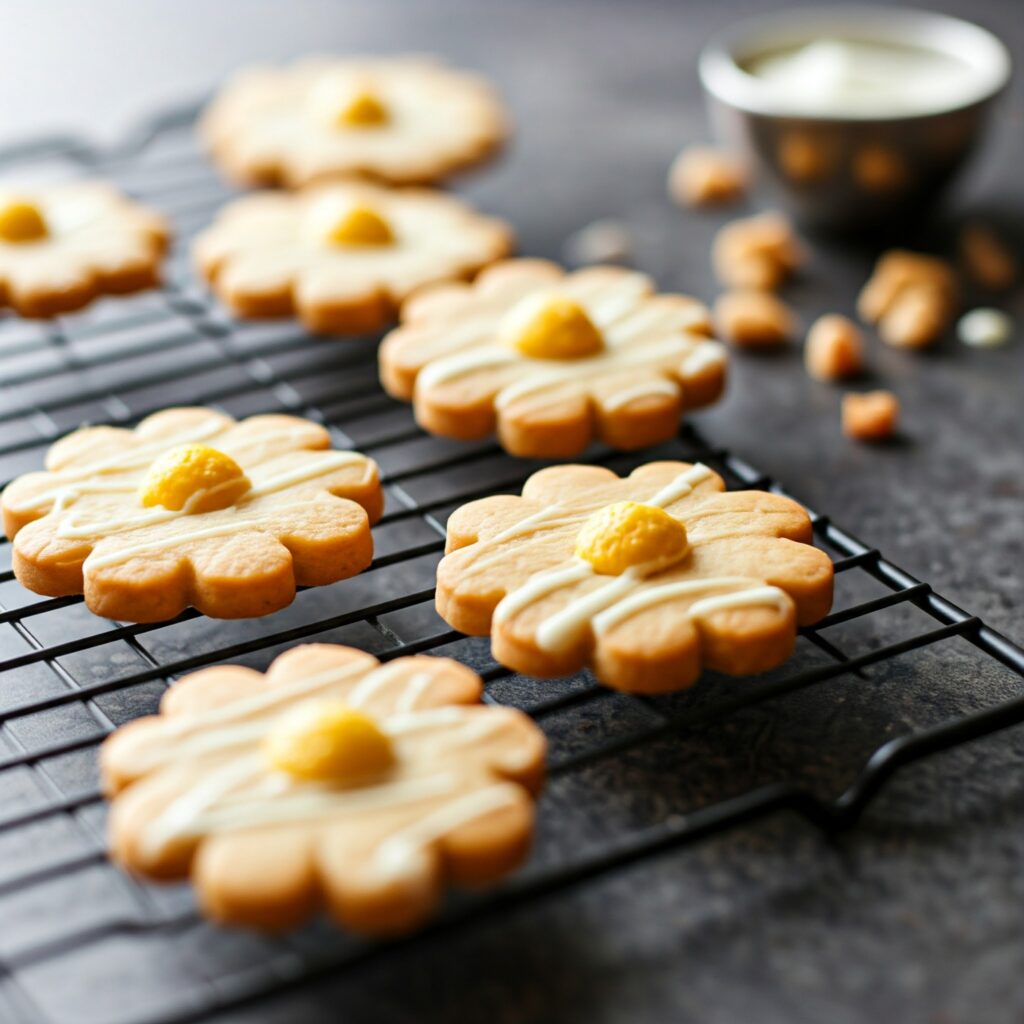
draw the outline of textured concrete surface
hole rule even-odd
[[[790,1024],[1010,1024],[1024,1019],[1024,730],[1017,729],[910,768],[884,789],[856,830],[830,841],[798,819],[779,816],[528,906],[497,921],[381,956],[356,971],[222,1018],[226,1021],[601,1021]],[[558,2],[523,4],[442,0],[429,3],[217,5],[180,4],[167,30],[171,80],[200,88],[229,60],[309,49],[434,50],[493,74],[510,100],[520,131],[505,161],[463,187],[482,205],[516,223],[524,252],[557,256],[567,235],[598,217],[622,218],[637,233],[638,263],[666,286],[713,298],[707,243],[725,215],[678,212],[664,198],[663,175],[681,143],[706,137],[693,59],[708,32],[766,4],[721,0],[713,4]],[[838,429],[838,391],[805,378],[797,349],[773,358],[737,357],[728,400],[697,420],[701,428],[957,602],[1020,642],[1024,548],[1024,345],[1020,336],[1004,351],[974,353],[950,339],[924,356],[871,346],[872,381],[898,391],[906,414],[900,440],[879,448],[854,447]],[[538,856],[544,858],[775,779],[796,778],[824,796],[840,792],[879,741],[1020,692],[1020,681],[953,640],[873,671],[864,679],[842,679],[735,716],[701,733],[605,763],[553,786],[544,804]],[[960,215],[985,210],[1021,240],[1024,220],[1022,90],[1018,81],[996,119],[989,146],[922,238],[945,246]],[[141,945],[129,936],[104,945],[76,965],[121,1004],[145,986],[211,970],[209,963],[256,958],[262,939],[192,932],[179,937],[180,956],[154,955],[146,974]],[[806,273],[787,293],[806,323],[823,310],[849,311],[872,258],[870,249],[817,241]],[[835,628],[828,636],[849,653],[870,649],[923,626],[916,611],[899,610]],[[1024,60],[1024,30],[1016,2],[943,3],[1000,31]],[[34,991],[59,1002],[61,977],[40,972],[31,980]],[[606,726],[579,713],[566,723],[568,741]],[[315,928],[299,940],[321,953],[345,941]],[[713,686],[678,699],[684,707],[717,698]],[[96,45],[113,46],[127,29],[112,23]],[[601,805],[579,800],[575,785],[604,795]],[[178,41],[186,30],[199,38],[190,58]],[[160,68],[138,68],[151,92]],[[252,11],[236,35],[223,30],[236,19]],[[1009,308],[1024,317],[1019,290]]]

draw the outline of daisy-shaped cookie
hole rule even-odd
[[[134,430],[106,427],[81,428],[55,443],[46,455],[46,471],[26,474],[8,485],[0,498],[5,532],[13,541],[13,567],[18,580],[31,591],[52,596],[84,593],[87,606],[97,614],[122,621],[145,622],[168,620],[190,605],[212,617],[235,618],[266,615],[291,603],[298,585],[324,585],[352,576],[368,566],[372,558],[371,523],[381,516],[382,496],[376,463],[357,453],[331,450],[329,432],[315,423],[284,415],[255,416],[240,422],[206,408],[176,408],[149,416]]]
[[[689,686],[705,666],[729,674],[755,674],[780,665],[792,653],[797,625],[810,624],[829,612],[834,568],[825,553],[811,545],[811,523],[805,511],[790,499],[760,491],[725,492],[721,478],[700,463],[656,462],[642,466],[624,479],[601,467],[572,465],[549,468],[530,476],[520,496],[492,496],[461,507],[448,519],[448,551],[437,572],[437,609],[451,626],[471,635],[491,634],[494,657],[513,669],[544,677],[569,674],[588,664],[608,686],[630,691],[661,692]]]
[[[508,134],[503,109],[491,86],[477,74],[450,69],[439,61],[424,57],[399,56],[375,58],[310,58],[286,67],[260,67],[243,71],[226,86],[203,115],[200,132],[216,163],[227,176],[243,185],[296,187],[323,179],[361,177],[393,184],[427,184],[488,158]]]
[[[429,284],[472,276],[482,267],[508,254],[512,244],[511,232],[504,222],[478,214],[458,199],[430,190],[393,190],[362,183],[353,182],[319,186],[297,193],[264,193],[242,198],[227,205],[194,244],[196,266],[220,298],[241,317],[298,316],[312,332],[355,333],[377,330],[392,321],[399,305],[415,290]]]
[[[706,405],[718,399],[724,385],[725,355],[722,345],[710,339],[709,311],[697,300],[681,295],[657,294],[647,276],[617,267],[595,267],[567,273],[547,261],[522,259],[503,261],[484,271],[474,283],[442,285],[419,294],[402,308],[402,325],[387,336],[380,349],[381,379],[386,390],[395,397],[413,400],[417,421],[429,432],[462,439],[478,438],[496,431],[502,444],[511,454],[532,457],[565,457],[580,453],[594,436],[619,449],[635,449],[673,437],[683,410]]]
[[[345,926],[366,933],[398,932],[416,926],[431,913],[447,883],[479,884],[494,881],[515,868],[527,853],[533,829],[533,795],[542,783],[545,741],[529,717],[511,708],[480,705],[481,681],[474,672],[447,658],[405,657],[384,665],[355,648],[310,644],[280,655],[265,675],[240,666],[212,667],[181,680],[164,695],[160,714],[126,724],[105,742],[100,755],[104,785],[113,802],[109,828],[112,856],[130,870],[162,880],[192,876],[204,913],[221,922],[277,929],[296,924],[322,904]]]
[[[8,184],[0,188],[0,307],[9,306],[23,317],[46,318],[82,308],[102,294],[128,294],[160,285],[160,262],[171,235],[165,218],[125,197],[111,186],[97,182],[82,182],[14,190]]]

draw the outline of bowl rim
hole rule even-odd
[[[707,93],[725,104],[751,114],[815,122],[900,122],[947,114],[990,100],[1008,86],[1012,71],[1012,60],[1006,45],[991,31],[964,19],[924,9],[841,3],[818,7],[793,8],[745,18],[712,36],[701,50],[698,64],[700,79]],[[744,70],[738,62],[756,53],[798,44],[829,33],[855,39],[880,40],[941,52],[967,62],[975,72],[962,97],[915,110],[889,113],[859,111],[818,113],[781,102],[756,76]]]

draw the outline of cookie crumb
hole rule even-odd
[[[899,402],[894,394],[885,389],[862,393],[848,393],[843,397],[841,414],[843,432],[850,438],[865,441],[879,441],[891,437],[895,431],[899,413]]]
[[[769,211],[753,217],[735,220],[721,228],[715,237],[712,248],[712,263],[716,276],[725,286],[741,289],[776,290],[797,268],[803,260],[803,250],[788,219],[778,212]]]
[[[984,224],[974,223],[965,226],[961,232],[959,242],[961,262],[967,274],[974,283],[987,290],[994,291],[1004,291],[1014,283],[1017,277],[1017,267],[1015,257],[991,228]]]
[[[590,223],[568,237],[564,243],[563,250],[566,261],[574,265],[581,265],[612,263],[621,265],[631,263],[633,255],[633,238],[629,229],[623,222],[611,219],[601,219]]]
[[[783,345],[794,333],[794,318],[789,308],[774,295],[760,290],[749,289],[727,292],[720,296],[715,304],[715,324],[721,337],[741,347],[752,348],[774,348]]]
[[[934,343],[947,328],[955,312],[958,292],[955,275],[949,263],[936,257],[900,250],[891,250],[880,257],[871,276],[862,289],[857,301],[858,313],[865,322],[877,324],[882,341],[896,347],[922,348]]]
[[[1013,319],[1003,311],[992,308],[977,308],[963,315],[957,323],[957,333],[961,342],[972,347],[987,348],[1000,347],[1009,341],[1013,333]]]
[[[863,343],[860,331],[854,323],[846,317],[838,314],[826,314],[816,320],[808,332],[804,352],[805,367],[812,378],[823,381],[831,381],[853,376],[861,371],[863,364]]]
[[[676,158],[671,167],[668,180],[669,194],[678,204],[692,206],[719,205],[734,202],[743,196],[747,187],[747,176],[741,162],[734,156],[724,151],[708,146],[690,146],[683,149]]]

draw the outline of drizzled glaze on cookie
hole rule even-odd
[[[101,759],[107,789],[116,795],[110,824],[114,855],[132,869],[162,876],[182,861],[182,851],[197,848],[201,865],[206,842],[259,840],[269,832],[301,838],[313,850],[325,850],[323,885],[330,890],[336,869],[346,895],[331,906],[362,904],[353,921],[364,930],[389,930],[396,917],[405,925],[421,918],[433,903],[444,877],[436,870],[425,890],[419,881],[425,863],[442,861],[449,837],[470,827],[449,870],[459,879],[475,857],[481,874],[502,875],[520,858],[532,824],[528,791],[539,787],[544,747],[542,735],[524,715],[512,709],[479,705],[480,678],[447,658],[402,658],[385,665],[354,649],[320,645],[293,650],[276,661],[265,678],[237,666],[207,670],[181,681],[169,694],[162,714],[126,726],[105,743]],[[220,908],[223,919],[244,920],[246,908],[224,909],[224,898],[206,891],[205,901]],[[201,891],[218,884],[199,873]],[[363,742],[361,752],[344,745]],[[474,834],[487,842],[475,848]],[[259,903],[259,891],[245,898]]]
[[[92,610],[132,622],[171,617],[191,602],[209,614],[229,617],[270,612],[292,600],[296,584],[333,582],[363,568],[373,555],[368,520],[378,518],[382,501],[376,464],[358,453],[331,450],[329,434],[317,424],[286,416],[253,417],[241,423],[207,409],[177,409],[150,416],[134,432],[104,427],[82,429],[54,445],[47,459],[48,472],[23,475],[6,489],[2,501],[5,529],[14,540],[14,569],[23,584],[46,593],[84,593]]]
[[[523,498],[486,498],[458,510],[449,521],[449,552],[438,570],[438,611],[451,625],[470,633],[491,633],[495,656],[509,667],[539,675],[563,675],[589,663],[603,681],[620,688],[656,691],[689,685],[700,671],[701,658],[726,673],[760,672],[785,659],[792,647],[796,624],[820,618],[830,604],[832,569],[828,557],[808,544],[812,532],[806,513],[790,500],[762,492],[723,493],[721,480],[703,464],[651,463],[622,480],[597,467],[567,466],[540,471],[525,484]]]

